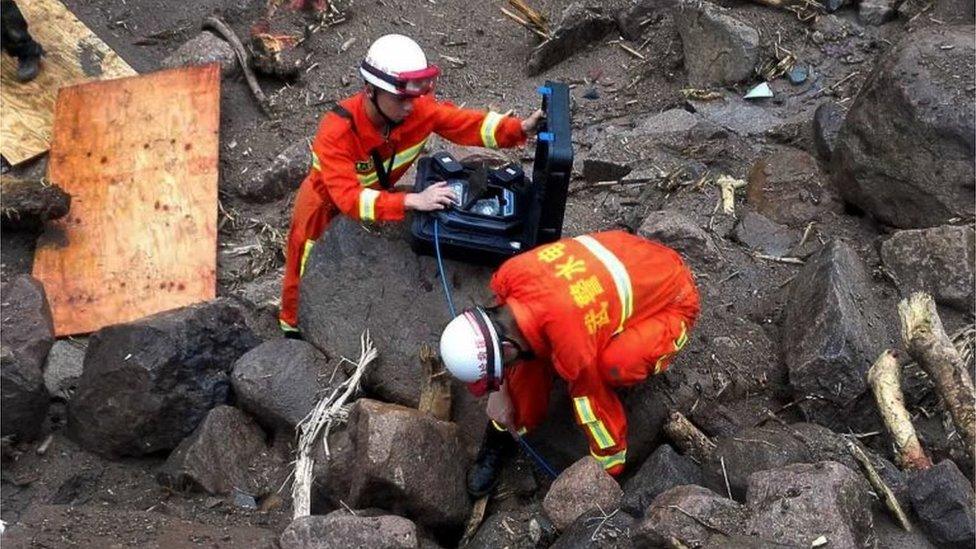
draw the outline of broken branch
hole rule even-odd
[[[234,31],[221,20],[215,16],[211,16],[206,19],[203,24],[203,28],[210,28],[217,32],[230,44],[234,51],[246,80],[253,94],[257,100],[263,112],[270,117],[273,115],[267,98],[262,91],[250,66],[249,58],[246,50]]]
[[[889,349],[881,354],[867,374],[867,380],[872,389],[879,411],[895,445],[897,461],[902,468],[913,470],[923,470],[931,467],[932,463],[918,439],[909,413],[906,408],[901,383],[901,369],[893,351]]]
[[[907,532],[912,532],[912,527],[905,513],[891,490],[880,476],[868,457],[853,441],[847,439],[846,444],[849,451],[858,462],[864,471],[868,480],[880,498],[902,527]]]
[[[665,433],[671,438],[683,453],[690,455],[700,462],[704,462],[709,457],[716,447],[715,443],[712,441],[683,415],[679,412],[672,412],[664,426]]]

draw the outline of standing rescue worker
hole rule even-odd
[[[418,157],[432,132],[458,144],[492,148],[513,147],[524,143],[528,133],[535,130],[544,114],[540,109],[524,120],[496,113],[459,108],[450,103],[437,101],[431,94],[440,69],[428,63],[425,54],[416,42],[406,36],[391,34],[377,39],[370,47],[360,67],[360,73],[365,81],[364,89],[354,96],[342,101],[323,117],[312,145],[312,165],[296,196],[293,216],[286,247],[286,260],[279,321],[287,337],[299,338],[298,325],[299,284],[306,259],[313,245],[336,215],[341,213],[365,222],[402,221],[407,210],[433,211],[447,208],[455,198],[444,182],[430,186],[420,193],[395,192],[393,186]]]
[[[468,475],[468,491],[477,498],[488,493],[496,484],[503,461],[514,453],[518,444],[505,430],[517,437],[540,424],[546,414],[554,374],[567,381],[576,420],[589,440],[590,452],[612,476],[624,469],[627,445],[627,416],[614,389],[640,383],[650,375],[666,371],[674,355],[684,346],[699,313],[699,296],[692,274],[675,251],[663,245],[619,230],[563,239],[534,249],[504,262],[489,283],[498,300],[494,307],[466,309],[446,326],[440,341],[440,352],[447,369],[477,396],[491,392],[488,402],[489,425],[476,462]]]

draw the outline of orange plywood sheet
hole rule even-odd
[[[50,225],[38,243],[32,274],[44,283],[58,336],[91,332],[107,325],[133,320],[146,315],[214,298],[215,290],[220,66],[214,65],[175,69],[135,77],[87,83],[62,89],[57,100],[48,177],[73,197],[69,215]]]

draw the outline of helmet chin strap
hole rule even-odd
[[[377,111],[384,120],[386,124],[386,129],[387,133],[391,131],[396,127],[400,125],[404,121],[396,121],[394,120],[386,114],[379,104],[377,98],[380,91],[373,85],[370,100]]]

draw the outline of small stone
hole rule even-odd
[[[799,85],[803,83],[807,80],[809,73],[809,69],[805,66],[795,65],[787,74],[788,78],[793,85]]]
[[[594,87],[590,87],[584,92],[583,96],[585,99],[594,100],[599,99],[600,96],[598,90]]]

